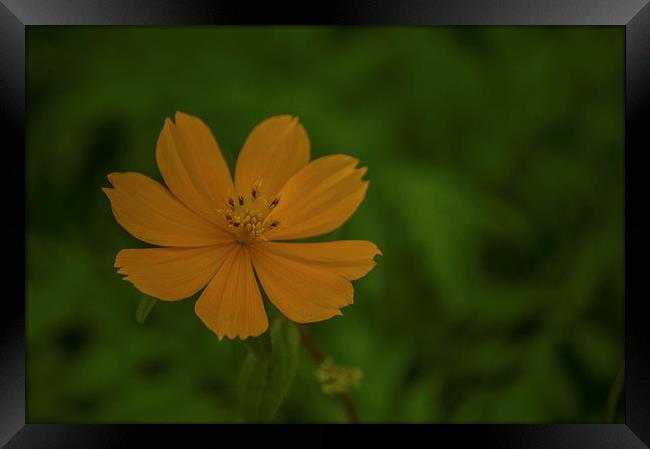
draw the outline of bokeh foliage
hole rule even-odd
[[[623,232],[624,34],[622,27],[303,28],[299,27],[229,28],[29,27],[27,33],[28,116],[27,125],[27,257],[28,421],[37,422],[238,422],[236,375],[245,353],[239,342],[219,341],[194,315],[194,299],[158,305],[141,327],[133,316],[141,294],[114,272],[113,261],[118,249],[144,246],[116,224],[101,188],[108,185],[106,174],[115,171],[139,171],[160,180],[154,157],[155,142],[164,118],[179,110],[201,116],[214,132],[231,166],[250,128],[265,117],[283,112],[299,115],[311,138],[314,157],[340,152],[360,158],[371,182],[367,198],[351,221],[324,239],[373,239],[385,253],[375,270],[355,284],[355,304],[344,310],[344,316],[309,327],[325,353],[337,362],[363,369],[363,383],[352,395],[364,422],[603,422],[608,393],[623,360],[624,286]],[[346,418],[336,399],[322,394],[314,377],[315,366],[303,350],[297,375],[275,422],[339,422]],[[622,422],[622,400],[615,421]]]

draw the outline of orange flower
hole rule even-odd
[[[338,228],[352,215],[364,198],[369,182],[361,180],[367,168],[356,168],[358,160],[349,156],[337,154],[310,161],[310,141],[298,118],[285,115],[268,118],[254,128],[245,142],[237,160],[234,182],[216,141],[206,124],[196,117],[177,111],[174,122],[167,117],[157,142],[156,161],[167,187],[140,173],[112,173],[107,177],[114,188],[103,188],[111,203],[113,213],[119,224],[135,237],[161,248],[125,249],[117,254],[114,267],[142,292],[162,300],[173,301],[189,297],[205,287],[195,305],[195,311],[206,326],[222,338],[258,336],[268,329],[268,321],[255,273],[271,302],[288,318],[299,323],[317,322],[342,314],[340,309],[353,303],[352,281],[364,276],[375,266],[374,257],[381,252],[373,242],[356,240],[321,243],[286,243],[277,241],[306,238],[323,234]]]

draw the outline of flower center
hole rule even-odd
[[[279,201],[277,197],[269,202],[265,196],[260,192],[261,181],[257,181],[252,188],[249,195],[240,194],[234,199],[229,196],[228,201],[228,209],[218,211],[223,214],[229,227],[236,229],[236,238],[240,243],[248,245],[258,238],[267,241],[263,234],[266,230],[276,228],[279,224],[278,219],[266,220],[269,214],[277,205]]]

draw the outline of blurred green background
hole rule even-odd
[[[299,115],[311,138],[314,157],[340,152],[360,158],[372,182],[366,199],[349,223],[323,239],[370,239],[385,252],[374,271],[355,283],[355,304],[343,311],[345,316],[309,326],[322,351],[339,363],[363,369],[363,383],[351,393],[363,422],[605,422],[605,406],[624,358],[623,190],[624,186],[624,32],[622,27],[303,28],[299,27],[229,28],[29,27],[27,33],[28,116],[27,125],[27,252],[28,422],[230,422],[239,420],[234,383],[244,350],[239,342],[220,341],[194,316],[194,299],[158,305],[142,327],[133,317],[141,294],[114,272],[114,255],[122,248],[145,246],[117,225],[101,186],[108,186],[106,173],[135,170],[161,180],[155,164],[155,143],[165,117],[179,110],[200,116],[211,127],[232,167],[249,129],[268,116],[283,113]],[[347,418],[337,399],[322,394],[314,377],[315,365],[303,349],[297,376],[275,422],[341,422]],[[623,422],[622,397],[614,421]]]

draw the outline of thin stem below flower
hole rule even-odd
[[[624,385],[625,381],[625,363],[623,362],[620,366],[616,377],[611,387],[607,400],[605,414],[605,423],[613,423],[615,418],[617,408]]]
[[[325,357],[319,349],[315,342],[302,326],[296,325],[301,335],[302,340],[304,344],[317,364],[320,365],[325,362]],[[344,408],[349,420],[350,424],[359,424],[359,418],[355,407],[350,397],[346,392],[338,395],[339,400]]]

